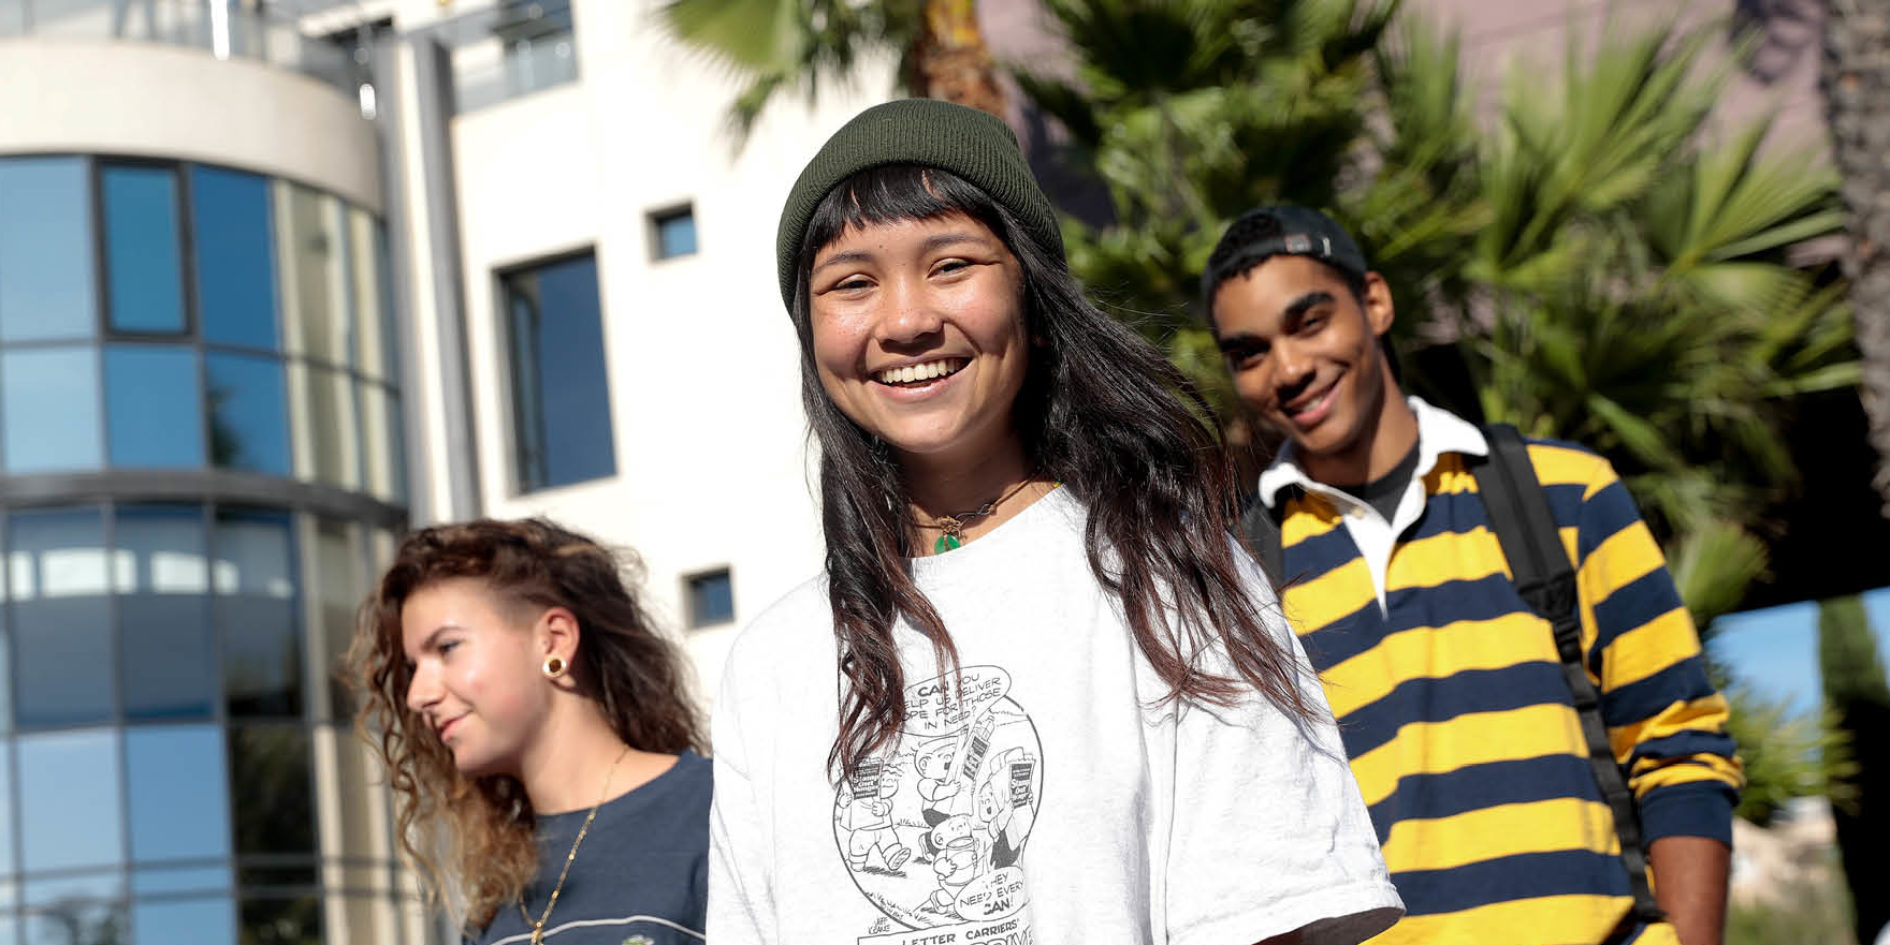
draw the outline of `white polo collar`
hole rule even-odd
[[[1448,411],[1435,407],[1418,397],[1412,396],[1406,399],[1417,418],[1419,459],[1412,477],[1414,481],[1422,480],[1434,467],[1439,456],[1446,453],[1486,456],[1489,451],[1487,440],[1478,427]],[[1271,464],[1261,473],[1257,483],[1258,499],[1269,508],[1274,508],[1279,492],[1290,486],[1330,494],[1336,491],[1311,479],[1297,462],[1293,443],[1289,439],[1282,447]]]

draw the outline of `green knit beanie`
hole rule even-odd
[[[836,132],[807,165],[789,194],[780,219],[777,238],[778,275],[783,302],[792,310],[799,250],[814,210],[832,189],[859,171],[890,164],[911,164],[945,170],[979,187],[1021,224],[1025,236],[1058,261],[1064,260],[1064,249],[1055,212],[1037,184],[1007,123],[982,111],[937,100],[916,98],[891,101],[865,110]]]

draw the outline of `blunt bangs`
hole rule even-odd
[[[997,203],[979,187],[948,171],[911,164],[892,164],[860,171],[831,189],[815,209],[805,232],[798,265],[801,294],[805,296],[807,275],[818,252],[849,229],[902,222],[932,220],[958,211],[980,221],[1015,251],[1013,235]]]

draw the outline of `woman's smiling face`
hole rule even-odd
[[[1030,349],[1021,296],[1022,274],[1016,257],[990,228],[960,211],[936,217],[848,228],[816,253],[809,282],[814,360],[825,393],[848,417],[906,457],[928,460],[974,459],[996,449],[1013,434],[1012,409],[1024,381]]]

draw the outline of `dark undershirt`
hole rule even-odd
[[[1419,457],[1418,443],[1414,442],[1410,450],[1402,460],[1384,475],[1368,483],[1350,486],[1338,485],[1334,487],[1375,508],[1388,523],[1392,521],[1417,465]]]

